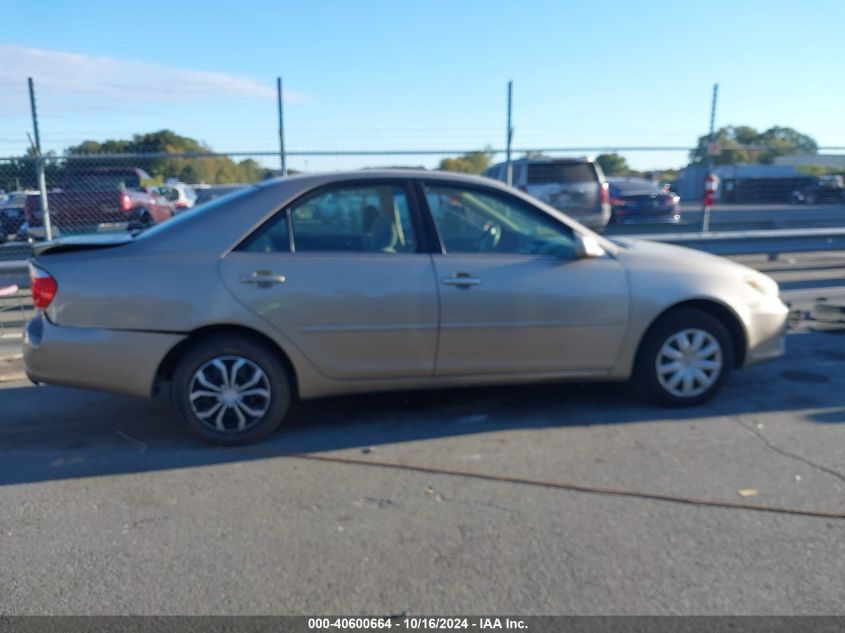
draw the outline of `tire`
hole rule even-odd
[[[703,311],[689,308],[679,308],[663,316],[649,329],[642,342],[635,364],[632,381],[646,399],[659,405],[673,407],[694,406],[705,402],[717,394],[727,379],[734,364],[734,346],[728,330],[720,320]],[[682,349],[684,338],[689,347],[685,353]],[[710,349],[714,344],[717,349],[711,353]]]
[[[136,210],[131,214],[127,228],[131,231],[136,230],[143,230],[148,228],[154,224],[153,218],[147,209],[141,208]]]
[[[281,424],[290,405],[291,397],[290,377],[284,365],[274,352],[258,340],[239,334],[223,335],[201,340],[188,348],[179,361],[174,371],[171,386],[173,402],[180,415],[186,430],[195,437],[213,445],[234,446],[255,443],[267,437]],[[233,371],[236,385],[240,384],[241,389],[227,389]],[[225,378],[220,366],[226,369]]]

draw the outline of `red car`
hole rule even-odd
[[[173,205],[155,188],[142,185],[151,178],[143,170],[135,168],[95,168],[69,172],[65,175],[62,188],[48,192],[47,196],[52,225],[57,233],[86,233],[118,225],[143,228],[170,218],[174,212]],[[36,194],[27,197],[24,210],[29,236],[35,238],[46,237],[40,206],[40,196]]]

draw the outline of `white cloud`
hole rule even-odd
[[[28,106],[27,77],[34,77],[39,102],[47,101],[52,109],[77,109],[88,104],[99,106],[159,102],[183,102],[201,99],[242,98],[266,99],[275,97],[275,86],[262,84],[248,77],[217,72],[199,71],[138,61],[5,45],[0,45],[0,109],[19,110],[22,105]],[[306,100],[303,96],[285,91],[285,102],[298,102]]]

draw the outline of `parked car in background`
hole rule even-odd
[[[601,230],[607,225],[611,214],[608,187],[600,167],[593,161],[587,158],[523,158],[512,161],[512,185],[586,225],[594,229]],[[483,175],[503,182],[507,181],[507,163],[499,163],[487,169]]]
[[[30,269],[36,317],[27,324],[24,345],[25,369],[31,380],[149,397],[165,384],[187,429],[208,442],[239,445],[264,438],[282,422],[292,399],[389,390],[559,380],[633,380],[647,397],[665,405],[696,405],[715,395],[735,368],[781,355],[788,313],[773,279],[726,259],[680,247],[634,240],[607,240],[533,197],[488,179],[443,172],[394,170],[300,176],[264,181],[196,208],[139,234],[83,236],[34,246]]]
[[[611,223],[677,223],[681,220],[680,197],[666,187],[662,187],[645,179],[628,177],[608,177],[611,208]]]
[[[173,217],[174,208],[158,190],[144,184],[150,179],[148,173],[136,168],[113,168],[106,167],[67,171],[60,189],[48,191],[48,201],[52,226],[57,234],[94,232],[119,226],[146,227]],[[41,239],[46,235],[40,208],[39,194],[27,196],[24,212],[30,238]]]
[[[794,204],[803,204],[836,203],[845,202],[845,180],[842,175],[831,175],[817,178],[815,181],[799,190],[793,191],[790,198],[790,202]]]
[[[165,197],[172,206],[174,213],[179,213],[185,210],[192,208],[196,202],[197,195],[194,189],[190,186],[182,182],[175,180],[167,180],[164,185],[157,188],[159,193]]]
[[[196,189],[197,196],[195,201],[195,205],[201,205],[213,200],[244,188],[248,186],[243,184],[228,184],[226,185],[208,185]]]
[[[24,208],[26,202],[27,196],[38,193],[35,191],[15,191],[3,195],[0,199],[0,243],[5,243],[11,235],[16,240],[25,222]]]

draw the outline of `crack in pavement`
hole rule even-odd
[[[770,440],[754,426],[750,427],[745,424],[735,416],[730,417],[740,427],[762,442],[767,449],[780,455],[800,462],[816,470],[837,478],[845,483],[845,474],[828,467],[822,464],[819,464],[804,456],[790,451],[775,444]]]

